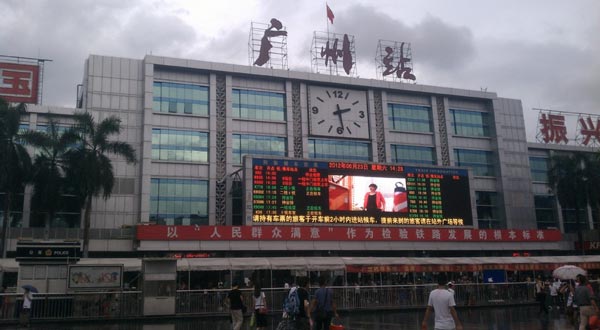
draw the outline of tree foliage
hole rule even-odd
[[[26,106],[22,103],[16,106],[12,106],[4,100],[0,98],[0,191],[4,192],[2,220],[2,233],[0,245],[0,257],[6,257],[6,247],[8,227],[10,226],[10,220],[11,208],[15,195],[22,193],[26,184],[29,180],[29,176],[31,168],[31,158],[23,144],[23,134],[20,128],[21,116],[26,113]]]
[[[121,130],[121,122],[119,118],[111,116],[97,123],[89,112],[75,114],[76,128],[79,134],[79,146],[68,153],[69,163],[67,175],[77,194],[81,198],[84,215],[83,256],[88,257],[89,242],[90,218],[93,198],[101,195],[105,200],[111,195],[114,184],[114,176],[113,167],[109,155],[123,156],[128,163],[136,163],[136,153],[132,146],[125,142],[109,140],[112,135],[117,135]]]

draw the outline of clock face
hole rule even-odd
[[[366,92],[362,91],[336,88],[333,87],[329,88],[314,86],[309,86],[309,122],[311,135],[318,135],[332,137],[339,137],[368,139],[369,135],[368,114],[367,109]]]

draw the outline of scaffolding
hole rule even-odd
[[[352,77],[357,77],[357,71],[355,45],[355,37],[351,35],[315,31],[313,37],[311,51],[311,73],[317,73],[335,75],[343,74]]]
[[[377,75],[378,79],[396,82],[412,83],[416,83],[416,78],[413,66],[411,44],[407,42],[403,42],[384,40],[379,39],[375,59],[377,70]]]
[[[261,57],[261,48],[265,49],[269,52],[265,63],[261,65],[256,64],[256,65],[266,67],[273,69],[279,69],[288,70],[287,35],[285,26],[275,31],[285,31],[281,35],[268,37],[267,33],[274,27],[272,19],[271,24],[252,22],[248,41],[248,61],[250,66],[255,65],[255,62]]]
[[[34,103],[39,105],[43,104],[43,86],[44,70],[45,62],[50,62],[53,60],[47,59],[34,58],[5,55],[0,54],[0,62],[5,63],[23,64],[26,65],[38,66],[39,70],[38,83],[37,103]]]

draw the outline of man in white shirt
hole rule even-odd
[[[434,310],[435,318],[434,330],[462,330],[463,328],[461,323],[454,308],[455,304],[454,295],[445,288],[447,280],[445,275],[440,274],[438,278],[438,287],[431,292],[429,296],[428,304],[423,321],[421,326],[422,330],[427,330],[427,321],[432,310]]]

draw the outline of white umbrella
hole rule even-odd
[[[577,275],[587,275],[587,271],[577,266],[571,265],[566,265],[559,267],[553,271],[552,276],[559,279],[564,280],[575,280]]]

